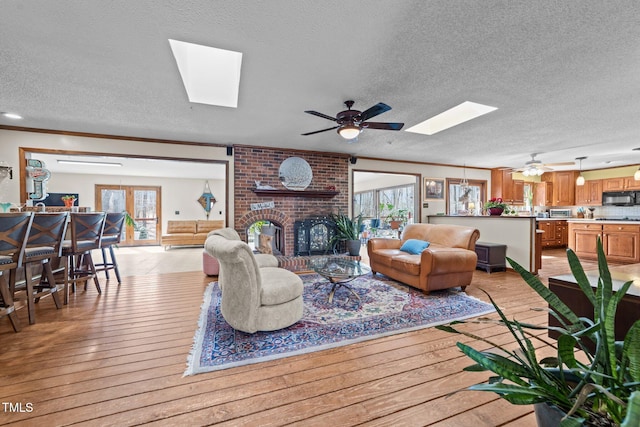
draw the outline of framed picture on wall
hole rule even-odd
[[[436,178],[424,178],[424,186],[423,184],[424,192],[423,200],[444,200],[445,198],[444,191],[445,193],[445,180]]]

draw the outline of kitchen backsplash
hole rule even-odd
[[[595,206],[593,213],[595,218],[607,217],[609,218],[640,217],[640,206]],[[536,206],[534,209],[534,214],[547,211],[550,208],[542,206]],[[569,206],[567,207],[553,207],[556,208],[568,208],[572,209],[573,217],[577,217],[577,210],[579,206]],[[586,211],[588,207],[584,205],[585,211]]]

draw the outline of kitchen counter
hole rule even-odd
[[[536,216],[466,216],[444,215],[430,215],[426,218],[428,223],[439,224],[454,224],[468,226],[476,228],[480,231],[480,241],[507,245],[507,256],[512,259],[532,273],[536,273],[539,265],[537,261],[540,255],[540,249],[536,247],[536,237],[542,234],[537,232]]]
[[[608,220],[596,219],[574,218],[568,218],[567,221],[570,222],[588,223],[605,224],[623,224],[640,225],[640,221],[630,220],[622,220],[624,219],[616,220]]]

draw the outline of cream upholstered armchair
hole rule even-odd
[[[259,267],[251,248],[243,241],[235,239],[230,231],[219,230],[210,234],[205,243],[205,249],[209,254],[218,259],[220,266],[218,281],[222,292],[221,307],[222,317],[235,329],[249,333],[260,331],[270,331],[285,328],[299,321],[303,314],[303,284],[301,278],[288,270],[276,267]]]
[[[253,254],[260,268],[265,267],[278,267],[278,259],[274,255],[270,254],[263,254],[259,253],[257,254]],[[229,240],[234,240],[241,241],[239,234],[232,228],[223,228],[217,230],[211,231],[208,236],[214,235],[218,235],[224,237]]]

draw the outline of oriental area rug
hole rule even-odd
[[[228,325],[220,313],[220,289],[217,282],[213,282],[207,287],[192,350],[188,358],[185,376],[271,360],[345,345],[475,317],[495,311],[492,305],[469,296],[457,288],[433,292],[428,295],[380,275],[367,274],[348,283],[360,298],[360,302],[345,288],[338,288],[331,303],[327,302],[331,285],[318,274],[301,274],[304,284],[304,317],[295,324],[282,330],[249,334],[235,330]]]

